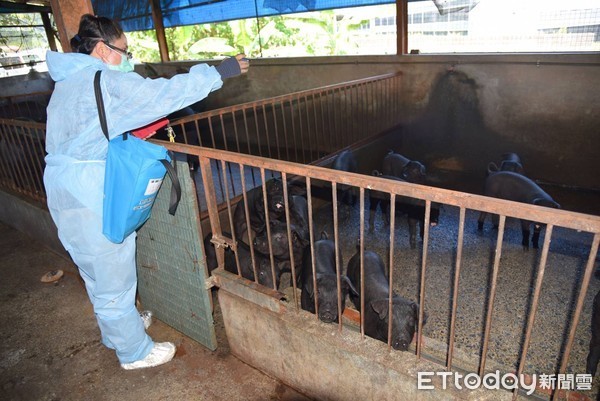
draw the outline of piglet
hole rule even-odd
[[[357,290],[357,296],[351,293],[350,297],[357,310],[364,314],[364,330],[366,335],[386,343],[388,342],[388,327],[390,315],[389,310],[389,282],[386,276],[384,262],[378,254],[368,250],[364,250],[364,298],[365,310],[361,312],[360,291],[361,286],[360,255],[359,250],[351,259],[348,265],[347,274],[353,285]],[[391,312],[392,322],[392,333],[391,344],[394,349],[404,351],[408,350],[418,324],[419,306],[414,302],[392,293],[392,308]],[[426,317],[422,323],[425,324]]]

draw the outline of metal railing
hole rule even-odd
[[[45,202],[46,198],[45,189],[43,183],[43,173],[45,166],[45,124],[15,120],[0,119],[0,186],[4,187],[38,201]]]
[[[466,211],[473,210],[500,215],[500,221],[493,265],[478,371],[481,376],[485,372],[493,319],[493,311],[507,217],[529,220],[534,216],[536,222],[547,226],[525,330],[525,334],[518,362],[518,375],[524,371],[537,311],[554,228],[559,227],[593,234],[583,278],[579,287],[576,306],[570,322],[570,328],[560,363],[559,374],[565,374],[575,338],[575,331],[579,322],[587,290],[594,267],[600,240],[600,217],[519,203],[476,195],[388,180],[381,178],[235,153],[226,151],[193,147],[179,144],[168,144],[172,150],[199,156],[212,234],[217,243],[229,245],[235,251],[237,242],[223,235],[223,226],[235,235],[232,202],[226,197],[227,221],[222,221],[218,208],[215,179],[222,181],[226,189],[228,184],[228,175],[223,167],[216,174],[213,170],[214,166],[228,164],[239,167],[243,199],[247,203],[246,194],[248,188],[244,179],[246,169],[257,169],[262,179],[262,193],[265,200],[265,215],[273,282],[276,283],[272,243],[268,213],[266,207],[267,192],[265,182],[267,172],[274,172],[284,183],[285,211],[292,278],[296,275],[290,228],[290,207],[286,188],[292,179],[305,184],[307,192],[311,252],[314,256],[314,214],[311,188],[315,180],[331,183],[331,190],[334,225],[334,241],[336,245],[336,271],[338,275],[338,314],[342,316],[339,275],[342,269],[339,253],[339,227],[336,188],[341,185],[348,185],[358,189],[360,196],[360,233],[361,274],[364,268],[363,261],[365,245],[365,192],[371,190],[388,193],[392,205],[396,197],[408,197],[422,200],[425,204],[425,216],[422,255],[416,351],[417,358],[422,357],[423,344],[422,340],[426,281],[426,273],[428,265],[429,213],[432,203],[436,203],[458,207],[460,212],[456,252],[456,267],[453,281],[450,333],[448,339],[445,366],[448,370],[454,369],[453,358],[455,350],[455,332],[461,265],[463,261],[463,243]],[[389,278],[394,279],[394,229],[390,229],[389,240]],[[250,235],[249,243],[255,280],[258,284],[252,239]],[[296,281],[292,280],[295,307],[299,310]],[[219,266],[224,266],[222,247],[218,253]],[[391,208],[390,227],[394,227],[395,213]],[[361,337],[365,336],[363,316],[361,316]],[[557,399],[559,391],[555,390],[552,396],[553,401]],[[314,303],[318,317],[318,296]],[[339,318],[339,331],[343,329],[343,321]],[[312,259],[313,277],[315,277],[315,263]],[[250,227],[249,215],[246,211],[247,226]],[[237,268],[240,275],[239,259],[236,258]],[[518,391],[514,391],[513,400],[519,396]],[[391,338],[387,343],[391,350]]]

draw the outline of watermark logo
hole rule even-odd
[[[436,388],[437,379],[434,383],[434,377],[441,377],[441,389],[446,390],[451,382],[455,388],[459,390],[465,389],[472,390],[478,389],[482,387],[491,390],[511,390],[524,389],[527,395],[531,395],[538,386],[541,389],[551,389],[576,390],[580,391],[587,390],[591,390],[592,384],[592,376],[589,374],[568,374],[550,375],[544,374],[527,376],[523,374],[518,376],[513,373],[507,373],[503,374],[498,370],[481,376],[475,373],[462,374],[458,372],[418,372],[418,379],[417,388],[420,390],[432,390]]]

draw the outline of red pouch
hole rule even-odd
[[[131,131],[133,135],[141,139],[144,139],[155,133],[158,130],[168,125],[169,121],[166,117],[156,121],[152,123],[147,125]]]

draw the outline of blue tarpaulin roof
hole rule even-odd
[[[165,28],[173,27],[268,16],[301,12],[322,10],[371,5],[395,3],[395,0],[160,0]],[[125,0],[121,1],[107,0],[91,0],[95,14],[119,20],[125,31],[134,31],[154,29],[151,12],[150,2],[146,0]]]

